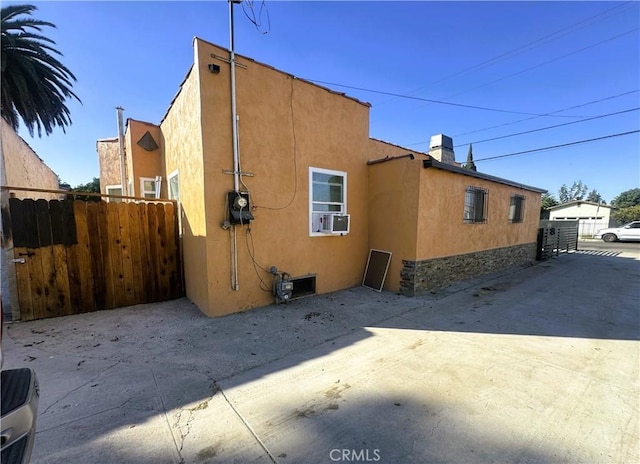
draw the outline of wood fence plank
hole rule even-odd
[[[34,265],[29,257],[25,256],[29,250],[25,247],[20,247],[18,248],[14,248],[14,258],[19,259],[24,259],[25,263],[17,263],[15,264],[18,295],[18,300],[20,311],[20,320],[25,321],[34,320],[34,307],[32,294],[30,284],[30,266]]]
[[[133,272],[132,281],[134,294],[135,304],[144,303],[144,283],[142,257],[142,250],[140,236],[140,221],[138,213],[138,206],[134,203],[126,203],[129,224],[130,246],[130,252],[132,271]]]
[[[80,246],[78,243],[66,247],[69,290],[70,310],[72,314],[82,313],[84,304],[82,292],[82,280],[85,275],[91,274],[90,264],[87,260],[85,267],[81,267],[79,262]],[[78,215],[82,214],[83,218],[85,231],[86,231],[86,211],[84,208],[84,203],[79,201],[77,202],[67,200],[71,208],[74,208],[74,217]],[[93,301],[93,297],[89,296],[89,301]],[[76,209],[80,210],[76,213]]]
[[[148,222],[149,261],[151,273],[150,277],[151,289],[151,301],[156,302],[161,300],[160,293],[159,281],[158,277],[159,273],[158,248],[157,217],[156,204],[148,203],[144,206],[146,206]]]
[[[27,248],[26,250],[29,256],[26,258],[29,263],[28,271],[29,273],[29,284],[31,291],[31,302],[33,310],[32,315],[32,319],[38,319],[47,317],[47,296],[45,292],[45,287],[41,253],[39,248]]]
[[[72,309],[69,277],[67,249],[65,245],[65,229],[64,224],[65,218],[63,214],[63,202],[56,200],[51,200],[49,203],[49,211],[51,226],[52,243],[55,272],[57,294],[58,302],[58,309],[61,315],[68,315],[73,313]]]
[[[10,198],[9,201],[12,222],[14,246],[18,248],[35,248],[39,247],[37,222],[35,201],[31,199],[20,200],[15,198]]]
[[[168,299],[172,299],[177,298],[180,292],[179,287],[179,282],[177,270],[177,242],[175,232],[175,228],[176,212],[173,204],[168,204],[164,206],[165,212],[166,253],[167,261],[167,267],[169,291]]]
[[[80,302],[76,307],[75,312],[85,312],[94,311],[96,307],[94,295],[94,284],[93,265],[91,261],[91,252],[87,214],[87,204],[91,202],[75,201],[72,204],[74,210],[75,224],[75,230],[77,243],[68,248],[75,256],[75,263],[74,272],[78,272],[71,277],[79,286],[79,296]]]
[[[162,301],[170,299],[169,276],[168,268],[167,243],[166,228],[164,204],[156,204],[157,232],[158,237],[157,244],[158,270],[159,296]]]
[[[38,318],[54,317],[60,315],[58,292],[56,283],[57,279],[52,243],[52,237],[50,215],[48,205],[48,201],[43,199],[36,200],[36,211],[37,217],[39,242],[38,255],[40,256],[42,268],[42,285],[45,304],[44,313],[39,314]]]
[[[137,204],[138,209],[140,240],[140,248],[142,269],[144,302],[153,302],[153,289],[154,285],[153,276],[153,270],[151,262],[151,251],[149,235],[149,222],[147,204],[143,203],[141,204]]]
[[[124,277],[123,272],[121,249],[121,236],[118,213],[118,203],[110,202],[107,205],[107,224],[109,258],[111,265],[111,278],[113,285],[113,299],[114,307],[120,307],[125,305]]]
[[[106,230],[102,230],[101,223],[105,224],[106,214],[106,204],[101,203],[87,203],[86,207],[87,217],[87,225],[89,241],[90,262],[93,279],[93,293],[96,309],[102,310],[107,308],[107,300],[108,288],[106,274],[106,261],[103,257],[108,255],[102,251],[102,241],[101,234],[106,234]],[[111,296],[113,291],[111,287]]]
[[[135,294],[134,271],[133,269],[132,254],[134,248],[132,244],[131,231],[129,220],[129,211],[127,203],[115,203],[117,207],[120,230],[120,246],[121,252],[124,293],[125,306],[129,306],[137,303]]]

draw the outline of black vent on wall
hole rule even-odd
[[[141,147],[147,151],[153,151],[159,148],[159,147],[149,131],[146,131],[144,135],[138,140],[137,144]]]

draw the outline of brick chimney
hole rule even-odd
[[[431,136],[430,141],[429,155],[433,158],[441,162],[453,165],[458,165],[455,161],[455,157],[452,138],[442,134]]]

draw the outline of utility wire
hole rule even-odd
[[[566,108],[547,113],[540,116],[535,116],[501,124],[463,133],[453,135],[452,137],[457,137],[465,135],[468,135],[514,124],[535,119],[542,116],[549,116],[558,113],[594,104],[628,95],[634,93],[640,92],[640,88],[630,91],[619,94],[588,102]],[[416,145],[429,142],[426,141],[410,144],[412,145]]]
[[[486,142],[532,133],[575,124],[612,116],[626,113],[634,111],[638,111],[640,107],[634,108],[592,117],[576,121],[569,122],[525,131],[486,139],[459,144],[458,144],[453,147],[457,147],[470,144],[478,144]]]
[[[640,129],[631,131],[615,134],[589,139],[571,142],[563,144],[528,150],[524,151],[501,155],[477,159],[474,159],[475,162],[492,160],[515,156],[531,153],[545,151],[563,147],[570,146],[592,142],[605,139],[613,138],[636,133],[640,132]]]
[[[529,71],[545,65],[573,55],[621,37],[639,30],[640,28],[635,28],[630,30],[609,38],[571,52],[524,69],[508,75],[471,88],[448,96],[445,98],[451,98],[495,83]]]
[[[418,97],[401,94],[358,87],[311,79],[303,79],[313,83],[341,87],[373,93],[386,95],[438,104],[488,111],[535,116],[538,117],[543,116],[547,116],[548,114],[543,115],[543,114],[523,112],[513,111],[501,109],[462,104]],[[553,117],[575,118],[580,116],[574,116],[566,115],[562,116],[558,115]]]
[[[527,43],[482,62],[470,67],[444,77],[429,84],[417,88],[411,91],[407,92],[407,96],[413,94],[427,87],[433,86],[457,76],[471,73],[471,72],[486,68],[506,59],[509,59],[543,45],[545,45],[561,37],[575,31],[571,31],[561,34],[561,33],[575,28],[580,25],[594,19],[604,15],[616,9],[621,8],[625,4],[619,4],[602,12],[559,30],[551,33]],[[630,8],[625,9],[581,27],[585,27],[597,22],[622,13]],[[554,36],[558,36],[554,38],[546,41],[544,40]]]
[[[260,33],[265,34],[269,33],[271,28],[269,11],[264,0],[261,1],[259,11],[257,17],[254,7],[254,0],[244,0],[242,3],[242,8],[245,15]],[[266,13],[267,23],[266,29],[262,30],[262,20],[263,8]],[[251,12],[251,17],[245,8],[245,3]]]

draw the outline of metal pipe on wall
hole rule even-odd
[[[238,118],[236,104],[236,89],[235,66],[234,35],[234,18],[233,13],[234,3],[241,3],[243,0],[229,0],[230,45],[230,68],[231,90],[231,110],[233,161],[234,189],[235,193],[239,191],[239,164],[238,141],[237,122]],[[233,225],[233,267],[232,271],[233,275],[233,291],[239,291],[238,272],[238,253],[236,225]]]
[[[121,174],[122,192],[123,196],[129,195],[128,188],[126,172],[126,158],[124,146],[124,129],[123,114],[124,108],[119,106],[116,107],[117,115],[118,132],[119,152],[120,161],[121,169]]]

